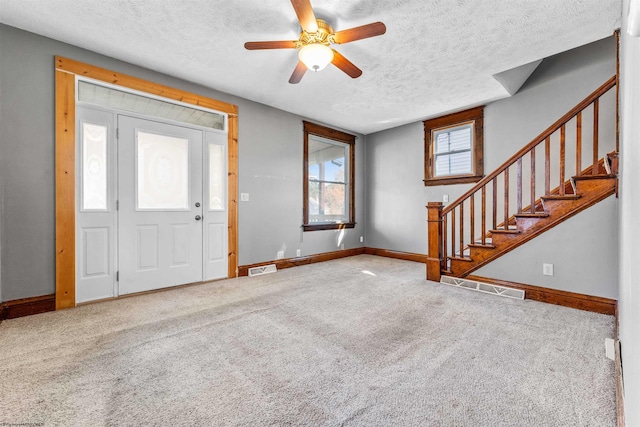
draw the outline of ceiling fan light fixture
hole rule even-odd
[[[244,46],[248,50],[273,49],[298,49],[299,59],[289,80],[290,85],[299,83],[307,70],[319,71],[323,69],[330,63],[353,79],[362,76],[362,71],[338,51],[331,49],[330,45],[337,44],[338,45],[381,35],[386,32],[386,26],[381,22],[376,22],[335,32],[329,23],[316,17],[309,0],[290,0],[298,18],[301,28],[298,40],[262,41],[246,42]]]
[[[332,62],[334,55],[333,51],[328,45],[317,43],[313,43],[303,46],[299,51],[299,60],[304,63],[308,70],[319,71],[325,68],[328,64]]]

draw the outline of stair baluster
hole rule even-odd
[[[599,100],[595,99],[593,106],[593,117],[594,115],[593,124],[593,166],[591,171],[593,175],[598,174],[598,170],[597,166],[599,158],[598,150],[599,139],[598,141],[599,133]]]
[[[535,146],[531,148],[530,155],[530,165],[531,175],[530,182],[531,180],[530,187],[530,214],[534,214],[536,210],[536,204],[535,200],[536,190],[536,171],[535,160],[536,162],[535,153]]]

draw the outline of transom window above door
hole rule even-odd
[[[78,101],[109,108],[137,113],[142,115],[160,118],[224,131],[226,115],[218,112],[196,108],[190,106],[142,95],[132,92],[119,90],[115,88],[83,80],[78,80]]]

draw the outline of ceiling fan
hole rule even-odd
[[[383,22],[377,22],[336,32],[326,21],[316,18],[309,0],[291,0],[302,29],[298,40],[246,42],[244,46],[248,50],[273,49],[299,49],[299,60],[289,80],[291,84],[299,83],[307,69],[318,71],[324,68],[331,63],[351,77],[356,78],[362,74],[361,70],[337,51],[331,48],[331,44],[342,44],[384,34],[387,30]]]

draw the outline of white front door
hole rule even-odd
[[[203,281],[203,131],[174,125],[120,115],[118,119],[118,198],[119,294],[122,295],[190,283]]]
[[[149,119],[133,118],[103,108],[77,107],[77,130],[76,239],[76,299],[78,303],[178,285],[228,277],[228,176],[227,131],[168,124]]]

